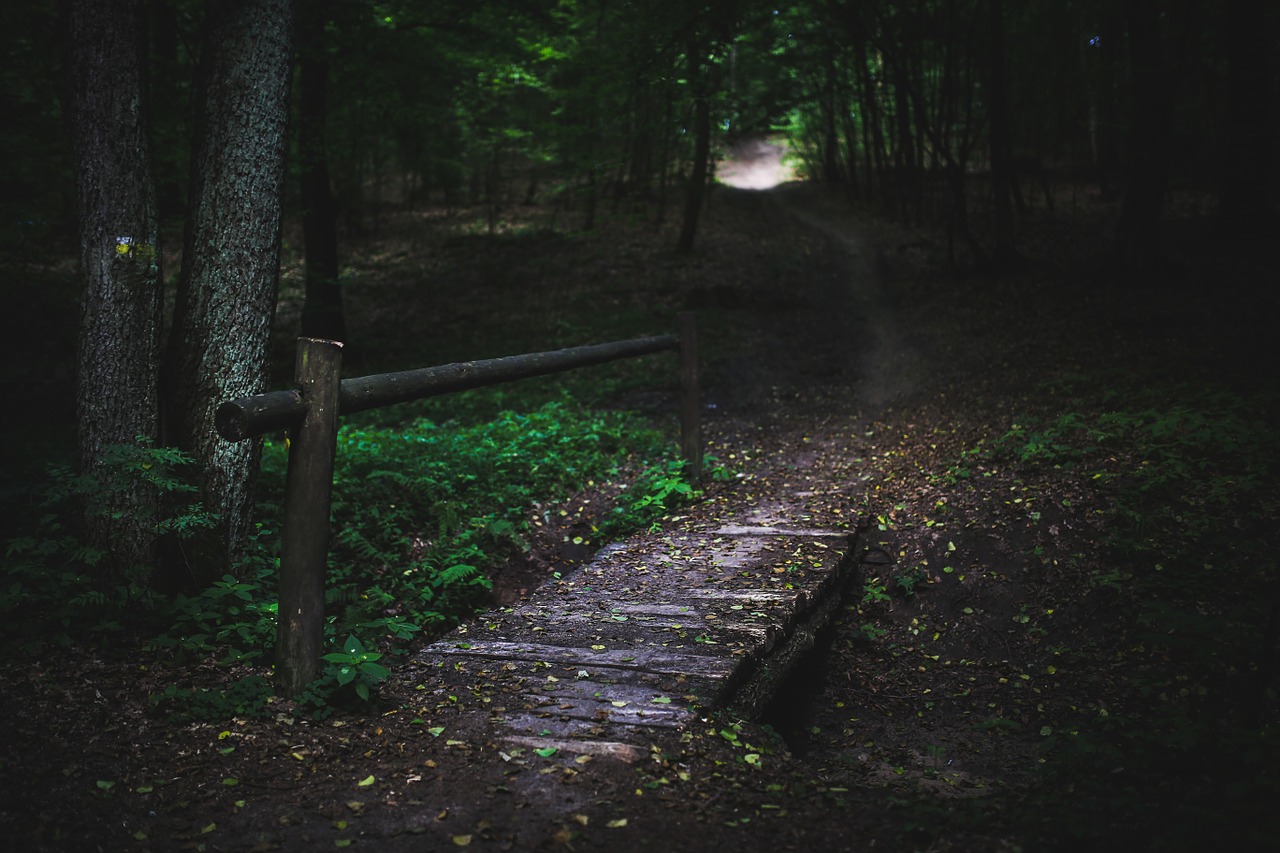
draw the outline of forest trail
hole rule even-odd
[[[891,275],[885,262],[853,220],[830,209],[830,200],[817,196],[822,191],[810,185],[794,184],[778,187],[768,196],[801,221],[831,238],[842,252],[843,280],[834,284],[837,308],[832,331],[840,340],[857,340],[857,380],[853,388],[856,407],[867,414],[877,413],[918,393],[927,379],[923,358],[902,328],[885,279]]]
[[[734,144],[716,176],[728,186],[717,188],[713,204],[726,206],[745,221],[777,222],[780,233],[793,233],[796,227],[781,220],[795,219],[829,240],[803,292],[774,293],[736,306],[749,309],[778,308],[757,318],[772,341],[738,354],[723,375],[713,376],[711,384],[723,383],[718,392],[740,401],[760,402],[765,390],[815,380],[826,386],[823,401],[844,397],[839,409],[872,416],[919,393],[927,383],[928,372],[922,355],[900,323],[891,288],[892,273],[881,252],[872,245],[863,222],[859,222],[844,203],[816,184],[795,181],[783,146],[762,137],[752,137]],[[733,307],[733,293],[713,307]],[[797,257],[797,263],[813,263],[808,252]]]
[[[668,737],[681,735],[715,712],[757,720],[814,650],[817,636],[831,624],[857,571],[863,517],[839,510],[859,474],[855,437],[883,410],[910,398],[923,387],[924,361],[901,328],[882,267],[857,223],[839,214],[819,188],[799,184],[765,187],[784,172],[777,146],[759,146],[747,168],[728,170],[747,188],[720,188],[716,197],[723,214],[759,225],[793,219],[819,234],[820,257],[803,293],[719,292],[714,310],[733,316],[748,342],[713,367],[707,395],[712,399],[712,436],[760,434],[766,468],[674,524],[609,545],[583,567],[563,571],[510,606],[495,609],[422,650],[401,677],[428,686],[426,705],[447,706],[451,697],[480,696],[480,704],[457,718],[450,731],[457,742],[499,744],[501,760],[480,775],[500,776],[505,763],[535,755],[589,777],[615,773],[608,765],[641,763]],[[590,802],[581,785],[549,798],[544,778],[511,772],[507,785],[520,800],[537,804],[535,822],[547,826],[568,822]],[[454,795],[447,807],[464,820],[481,820],[489,805]],[[805,700],[791,695],[796,714]],[[792,220],[780,233],[798,232]]]

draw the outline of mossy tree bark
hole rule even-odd
[[[265,391],[268,375],[269,340],[278,280],[281,206],[290,84],[293,8],[291,0],[231,0],[208,4],[199,80],[198,119],[192,157],[189,207],[184,240],[184,263],[178,290],[166,369],[166,409],[173,442],[194,455],[201,467],[201,491],[208,507],[220,515],[218,530],[198,542],[181,567],[186,584],[201,586],[227,571],[243,547],[248,527],[251,488],[260,453],[260,441],[226,442],[216,435],[214,416],[219,402]]]
[[[78,355],[77,414],[80,465],[85,472],[94,473],[110,446],[155,438],[158,427],[158,385],[162,295],[155,191],[147,129],[144,3],[134,0],[66,0],[61,9],[66,29],[69,127],[76,167],[82,297]],[[89,542],[109,555],[102,566],[107,577],[150,563],[157,509],[154,495],[128,485],[121,490],[104,492],[103,504],[84,508]]]

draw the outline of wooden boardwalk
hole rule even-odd
[[[655,731],[684,727],[711,709],[731,708],[745,718],[755,715],[771,699],[796,661],[813,645],[815,634],[830,619],[855,560],[856,535],[788,526],[786,508],[772,507],[741,520],[700,531],[642,535],[604,549],[587,565],[565,577],[548,582],[513,607],[493,611],[421,651],[412,669],[441,696],[482,695],[494,739],[519,747],[634,760],[646,754]]]

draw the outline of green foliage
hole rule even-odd
[[[664,515],[681,504],[692,500],[697,496],[693,486],[686,478],[686,461],[675,459],[647,468],[618,499],[612,514],[602,527],[602,533],[607,536],[614,536],[626,531],[655,527]]]
[[[878,576],[867,579],[863,585],[863,596],[861,600],[862,604],[868,606],[883,602],[891,601],[892,597],[889,593],[887,584]]]
[[[420,635],[425,625],[443,626],[464,617],[487,600],[488,570],[526,549],[524,534],[533,507],[559,501],[589,483],[620,475],[632,452],[649,453],[665,443],[657,433],[624,414],[599,414],[566,402],[552,402],[528,414],[505,412],[484,423],[439,425],[423,419],[397,428],[343,428],[339,438],[334,485],[334,539],[327,582],[326,642],[347,636],[324,657],[328,668],[302,700],[320,715],[348,695],[366,704],[389,671],[379,660]],[[269,442],[264,455],[264,487],[257,534],[244,561],[205,590],[165,600],[150,591],[141,568],[122,584],[104,588],[93,572],[104,555],[83,543],[74,531],[77,507],[108,513],[112,497],[127,489],[144,487],[166,506],[182,506],[193,489],[180,475],[187,456],[143,443],[109,450],[100,469],[88,476],[57,469],[40,491],[42,515],[35,534],[10,541],[0,583],[0,609],[6,637],[31,646],[88,635],[99,641],[128,621],[162,628],[144,649],[188,661],[212,657],[225,666],[268,660],[277,635],[276,539],[287,455],[282,442]],[[652,523],[694,493],[680,463],[662,462],[646,469],[602,526],[618,536]],[[207,718],[261,712],[269,687],[262,676],[252,676],[222,691],[170,687],[152,699],[158,711]],[[182,538],[215,520],[196,503],[161,516],[154,533]]]
[[[366,706],[388,672],[380,647],[396,652],[430,625],[438,629],[465,616],[487,600],[487,570],[527,548],[523,536],[532,506],[562,499],[591,481],[618,475],[631,450],[654,450],[662,437],[626,415],[597,413],[560,401],[526,414],[506,412],[479,424],[438,424],[424,419],[397,427],[345,427],[340,431],[334,479],[333,542],[326,588],[328,643],[345,634],[345,641],[325,655],[326,670],[299,699],[300,706],[321,718],[349,699]],[[287,454],[282,442],[269,442],[264,453],[264,487],[258,536],[249,561],[198,595],[175,599],[170,611],[173,628],[153,640],[148,648],[188,656],[218,655],[224,665],[266,656],[275,638],[277,609],[273,591],[276,562],[270,551],[280,509]],[[652,523],[677,502],[694,496],[678,462],[650,466],[623,498],[621,509],[607,520],[607,530],[621,534]],[[161,705],[220,713],[229,701],[209,693],[177,698],[165,693]]]
[[[115,497],[137,490],[152,496],[163,510],[152,530],[157,538],[168,535],[182,540],[213,524],[216,518],[198,503],[186,500],[196,490],[181,474],[191,459],[173,448],[156,448],[140,436],[137,443],[106,448],[97,469],[79,474],[64,466],[53,467],[35,493],[40,512],[32,535],[14,538],[7,543],[4,566],[0,567],[0,618],[4,639],[35,647],[51,642],[66,644],[75,636],[104,635],[120,631],[127,611],[133,624],[153,613],[157,600],[148,586],[150,566],[127,566],[123,578],[111,582],[96,570],[107,555],[86,542],[80,532],[80,513],[116,518]]]
[[[505,412],[490,421],[473,425],[439,424],[423,419],[398,428],[346,427],[340,431],[334,481],[333,527],[335,532],[326,587],[340,633],[378,626],[403,640],[420,626],[457,620],[483,602],[490,585],[485,571],[525,549],[523,534],[532,506],[561,499],[591,481],[618,475],[630,449],[645,451],[656,445],[658,436],[624,415],[595,413],[557,401],[528,414]],[[281,443],[270,443],[264,454],[264,471],[269,493],[262,506],[269,511],[280,503],[286,455]],[[680,489],[678,481],[655,483],[646,510]]]
[[[187,688],[170,685],[161,693],[152,695],[149,700],[153,709],[158,713],[175,719],[207,722],[224,720],[234,717],[246,717],[261,718],[268,715],[273,689],[270,679],[258,674],[251,674],[231,682],[225,689]]]
[[[274,598],[274,569],[261,566],[252,580],[238,580],[230,573],[195,596],[178,595],[167,607],[172,627],[149,642],[146,647],[150,651],[171,650],[183,657],[219,653],[223,664],[246,662],[260,657],[272,647],[276,637],[278,605]]]
[[[329,672],[340,688],[349,686],[362,701],[367,702],[371,699],[371,689],[390,675],[390,671],[384,666],[376,662],[382,657],[381,653],[367,650],[358,638],[353,635],[347,637],[341,651],[324,655],[322,659],[330,664]]]

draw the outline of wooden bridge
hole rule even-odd
[[[644,534],[607,548],[574,574],[550,581],[515,606],[491,612],[423,650],[405,675],[429,686],[438,701],[483,689],[490,738],[517,747],[632,761],[646,755],[656,730],[684,727],[712,709],[729,708],[743,717],[753,717],[774,697],[783,680],[833,614],[855,561],[856,534],[795,527],[799,513],[773,505],[755,508],[746,517],[694,531]]]

